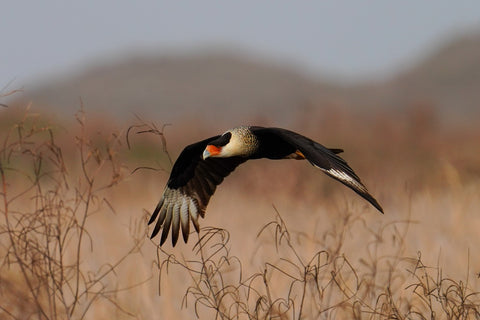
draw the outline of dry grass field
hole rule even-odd
[[[307,117],[299,115],[292,129],[301,132],[327,146],[344,148],[343,156],[386,210],[384,216],[351,191],[304,162],[257,160],[242,165],[223,182],[210,202],[200,235],[191,235],[189,244],[180,243],[173,249],[168,241],[161,249],[157,245],[160,239],[149,240],[148,217],[161,195],[173,160],[187,143],[225,131],[226,127],[207,127],[201,124],[181,123],[163,127],[164,136],[147,131],[153,126],[136,118],[123,128],[105,120],[92,119],[82,112],[67,120],[52,120],[23,106],[0,111],[0,319],[289,319],[480,319],[480,313],[480,164],[480,127],[448,125],[438,119],[432,109],[419,107],[400,114],[355,115],[340,111],[320,108]],[[256,125],[276,125],[263,118]],[[155,125],[162,132],[162,118]]]

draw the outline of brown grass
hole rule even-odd
[[[138,251],[144,238],[132,238],[129,246],[118,259],[107,259],[89,264],[88,258],[95,247],[95,240],[91,231],[90,221],[94,215],[114,209],[103,193],[117,184],[121,179],[121,168],[115,156],[119,138],[114,135],[105,138],[103,147],[96,146],[85,131],[84,116],[82,110],[76,117],[80,131],[74,138],[68,151],[76,155],[67,163],[64,155],[65,149],[55,142],[56,130],[50,126],[38,125],[38,118],[27,112],[21,120],[4,132],[0,154],[0,179],[2,200],[0,230],[2,257],[0,267],[2,271],[0,276],[2,301],[0,308],[4,314],[16,319],[38,318],[43,319],[83,319],[98,305],[129,314],[114,298],[120,289],[115,286],[118,267],[131,255]]]
[[[161,194],[173,160],[186,142],[224,130],[220,127],[209,133],[197,128],[191,136],[185,127],[144,126],[141,121],[130,129],[128,145],[125,137],[127,133],[103,122],[89,123],[81,111],[73,122],[60,125],[27,111],[21,113],[5,109],[0,136],[1,219],[0,225],[0,319],[93,319],[111,318],[161,319],[165,318],[246,319],[472,319],[480,318],[478,237],[480,198],[478,139],[480,135],[479,128],[445,127],[431,115],[415,112],[396,116],[386,115],[361,119],[336,111],[322,111],[316,115],[320,122],[301,120],[301,131],[330,147],[343,147],[346,151],[344,156],[384,207],[385,215],[381,215],[347,189],[299,161],[254,161],[239,168],[222,185],[212,199],[198,239],[193,235],[189,244],[180,243],[174,248],[157,246],[158,238],[148,242],[146,220]],[[167,141],[172,157],[162,149]],[[147,131],[158,134],[135,134]]]

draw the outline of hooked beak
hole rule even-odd
[[[206,158],[217,156],[221,151],[221,147],[217,147],[212,145],[207,145],[207,146],[204,151],[202,156],[203,160],[208,159]]]

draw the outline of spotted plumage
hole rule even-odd
[[[162,197],[151,217],[149,224],[156,222],[151,238],[155,237],[162,229],[160,246],[166,241],[171,227],[172,233],[172,246],[176,244],[181,230],[185,243],[188,240],[191,220],[196,231],[199,232],[199,216],[203,218],[210,198],[219,184],[240,164],[250,159],[266,158],[271,159],[305,159],[328,175],[344,184],[368,201],[383,214],[383,209],[375,199],[370,194],[359,178],[345,161],[336,154],[344,151],[340,149],[330,149],[304,136],[286,129],[242,126],[231,129],[221,135],[216,136],[197,142],[186,147],[179,156],[173,167]]]

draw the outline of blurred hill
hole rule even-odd
[[[480,110],[480,33],[472,33],[455,38],[450,41],[432,49],[421,59],[406,71],[392,77],[382,91],[383,98],[378,100],[388,104],[399,105],[425,103],[429,104],[439,110],[446,117],[468,117]],[[364,91],[365,96],[369,96],[368,91]]]
[[[120,119],[131,118],[133,113],[167,122],[174,121],[180,117],[184,120],[211,120],[234,124],[242,122],[251,123],[254,118],[268,119],[284,125],[299,111],[332,106],[360,112],[370,111],[399,112],[406,108],[427,107],[435,110],[449,120],[453,118],[467,118],[479,110],[480,96],[480,32],[456,38],[432,50],[408,69],[387,79],[365,83],[343,84],[325,79],[314,79],[291,66],[235,52],[210,52],[200,51],[181,54],[138,56],[91,66],[79,74],[53,79],[25,92],[23,99],[31,101],[38,107],[48,108],[51,112],[72,114],[80,106],[80,97],[87,110],[112,114]]]
[[[38,105],[52,108],[56,111],[66,109],[75,110],[79,107],[80,96],[87,109],[101,111],[129,117],[134,113],[151,115],[168,121],[181,117],[201,118],[220,120],[234,119],[241,115],[278,110],[283,113],[304,103],[306,99],[316,98],[328,90],[328,85],[320,89],[317,83],[294,70],[264,60],[262,61],[233,53],[193,52],[189,54],[175,54],[163,56],[139,56],[90,68],[81,74],[51,82],[40,86],[31,92],[26,92],[26,97]]]

